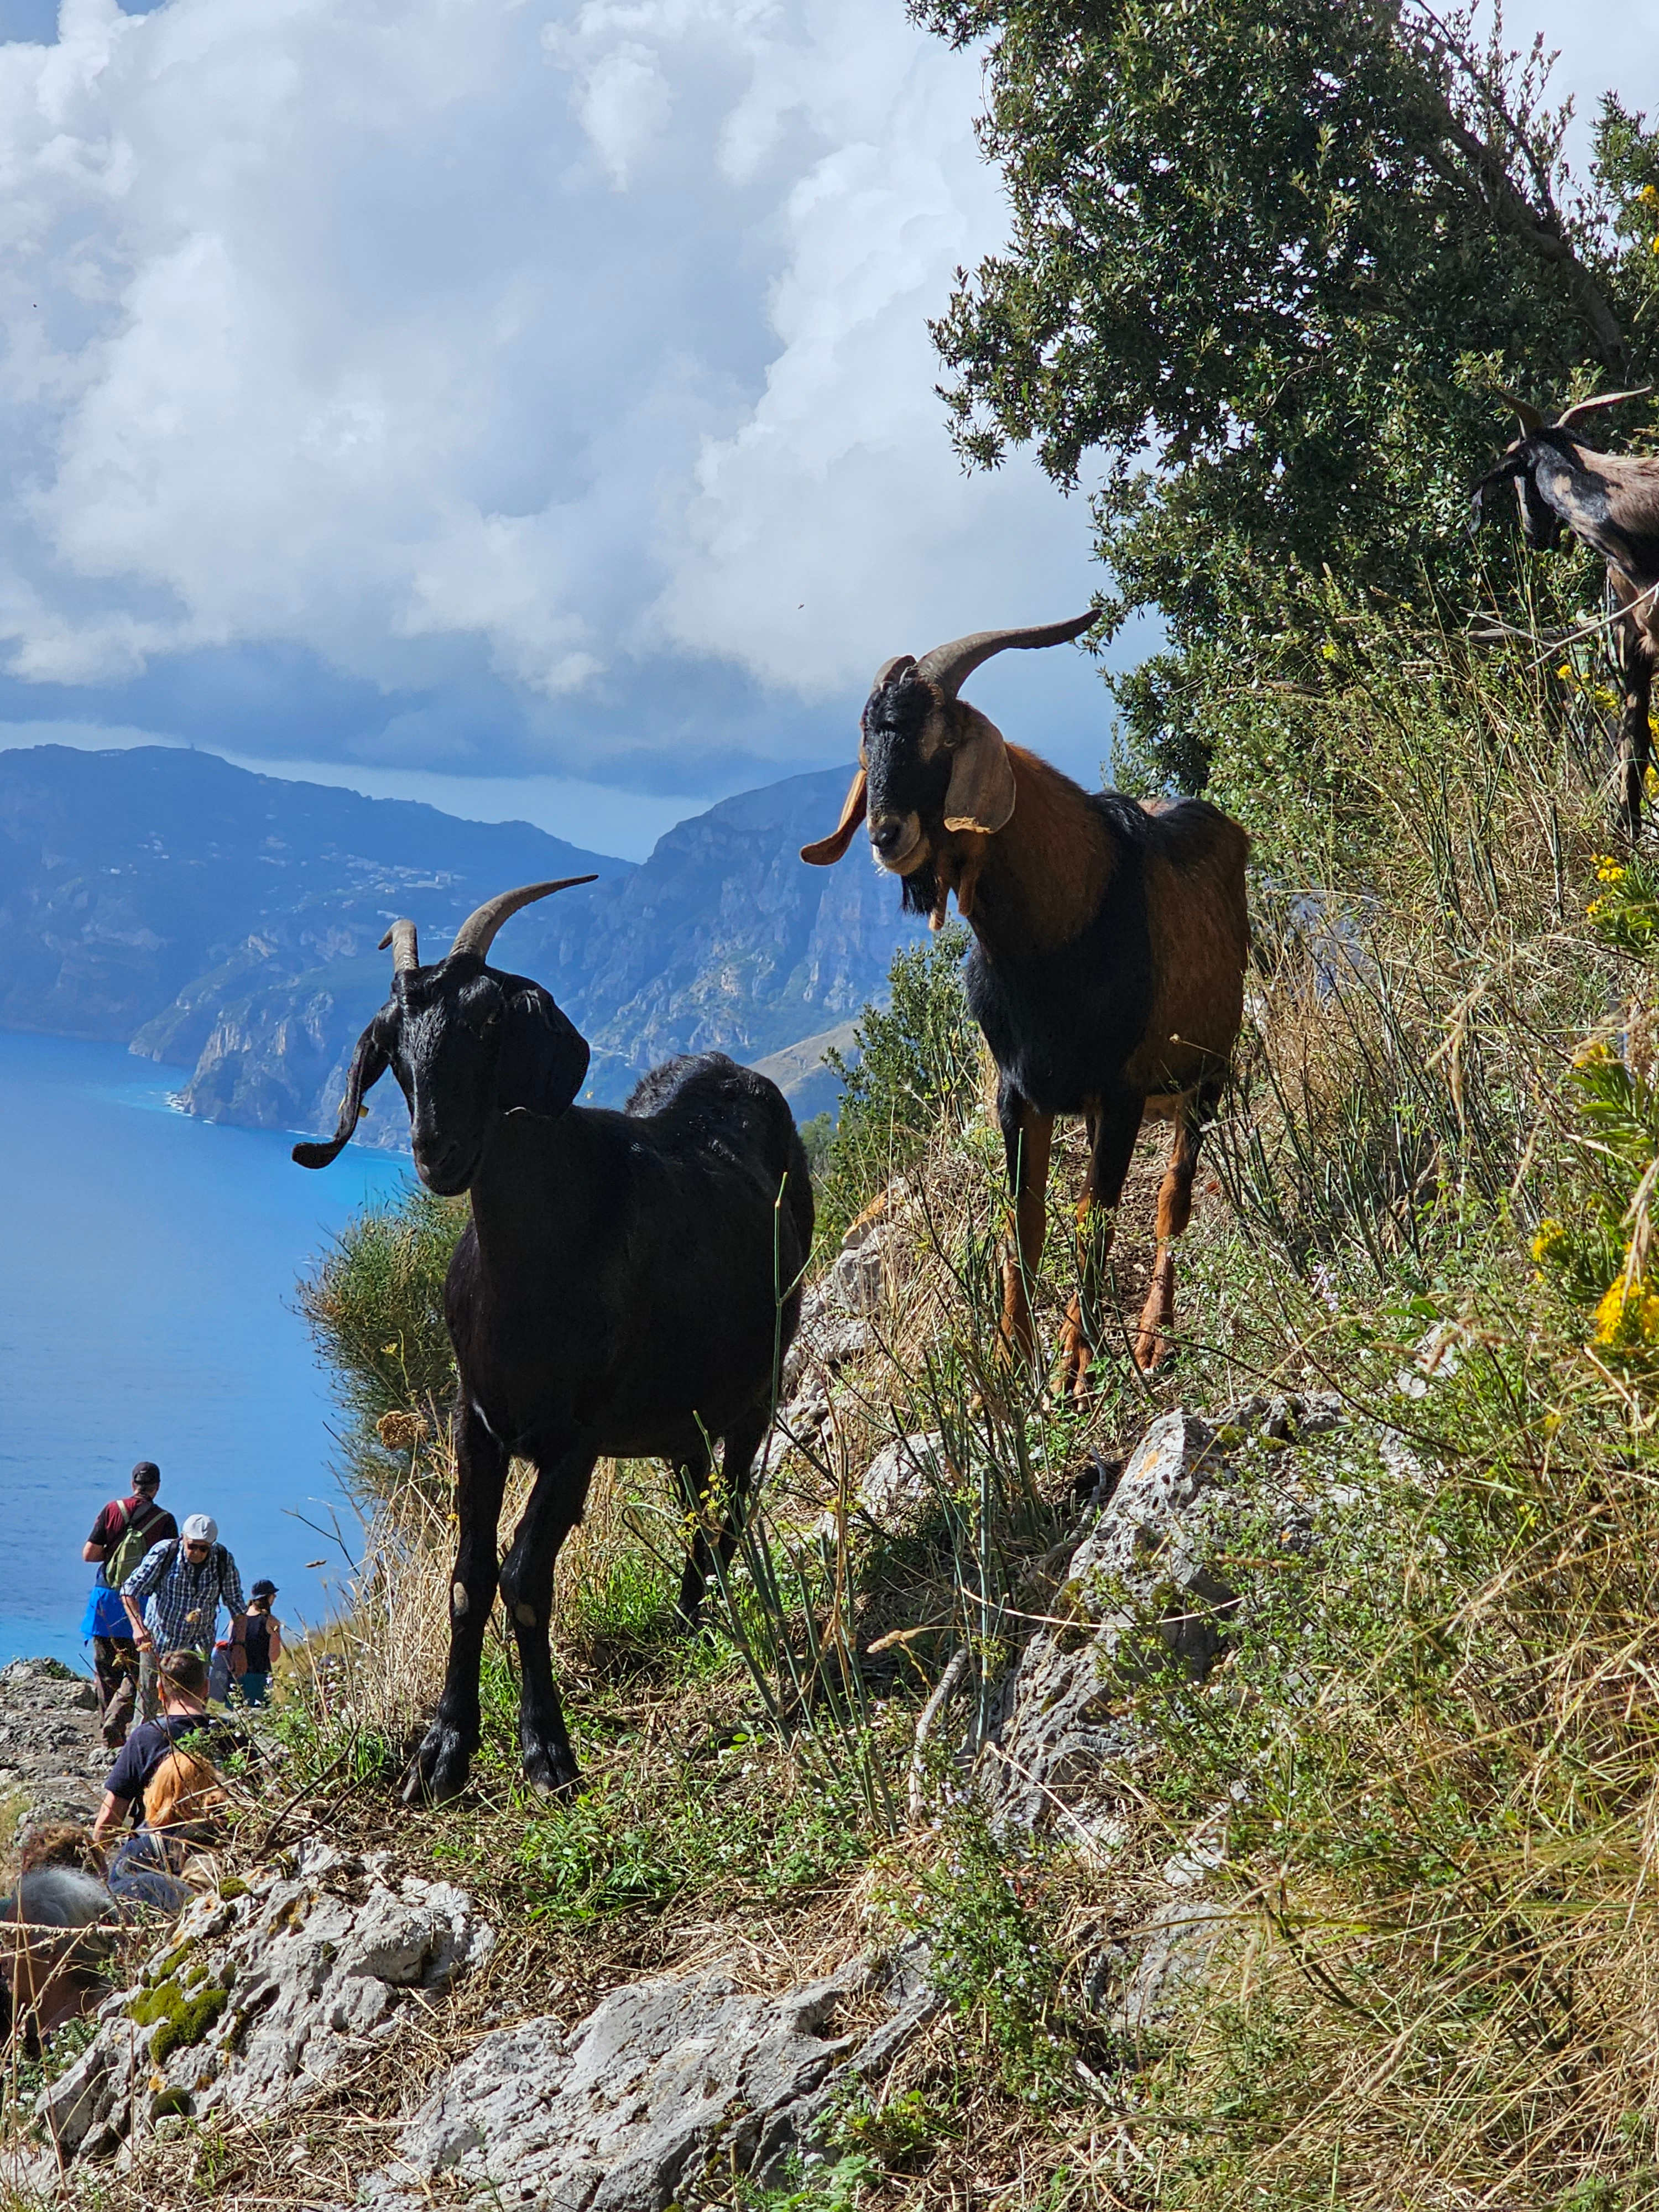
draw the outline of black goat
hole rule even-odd
[[[1495,467],[1472,489],[1473,521],[1479,525],[1486,489],[1509,477],[1515,480],[1524,538],[1534,550],[1552,550],[1565,528],[1606,561],[1608,591],[1620,613],[1612,627],[1619,640],[1622,699],[1619,766],[1619,805],[1621,825],[1632,838],[1639,832],[1645,772],[1652,759],[1651,690],[1659,641],[1659,459],[1610,455],[1589,447],[1572,426],[1587,414],[1649,394],[1651,386],[1592,397],[1568,407],[1553,424],[1547,424],[1539,410],[1510,393],[1503,395],[1516,410],[1522,429]]]
[[[644,1077],[621,1113],[573,1106],[588,1066],[588,1046],[539,984],[484,965],[495,932],[519,907],[566,886],[554,882],[504,893],[467,919],[444,960],[422,967],[413,922],[395,923],[393,994],[358,1042],[334,1140],[293,1148],[300,1164],[326,1166],[352,1134],[367,1088],[390,1066],[410,1106],[413,1156],[422,1182],[441,1195],[471,1191],[471,1215],[447,1273],[445,1310],[459,1377],[454,1424],[459,1534],[451,1597],[451,1647],[442,1698],[404,1784],[405,1802],[460,1790],[478,1740],[480,1650],[497,1583],[497,1526],[511,1455],[532,1462],[537,1480],[498,1577],[521,1660],[520,1740],[526,1777],[546,1790],[568,1789],[577,1777],[551,1668],[549,1637],[554,1566],[561,1542],[579,1520],[598,1457],[661,1455],[677,1470],[696,1528],[678,1603],[694,1624],[716,1558],[731,1558],[755,1456],[770,1423],[775,1376],[795,1329],[814,1217],[808,1165],[787,1103],[772,1082],[717,1054],[673,1060]],[[711,1514],[711,1446],[724,1443],[720,1506]]]
[[[1171,1240],[1186,1226],[1202,1131],[1216,1108],[1240,1024],[1248,943],[1244,830],[1202,799],[1141,803],[1114,793],[1088,793],[1047,763],[1005,740],[989,720],[956,696],[960,683],[993,653],[1068,642],[1090,625],[1086,616],[1049,627],[983,632],[882,666],[863,714],[860,769],[835,833],[801,853],[814,866],[840,860],[865,816],[878,861],[903,878],[903,905],[941,925],[951,890],[976,939],[965,970],[968,1000],[1000,1070],[999,1114],[1015,1202],[1016,1242],[1006,1264],[1002,1334],[1009,1348],[1028,1359],[1036,1354],[1028,1284],[1042,1251],[1052,1123],[1058,1114],[1086,1116],[1091,1158],[1078,1215],[1117,1206],[1144,1115],[1172,1116],[1176,1139],[1158,1201],[1156,1261],[1134,1352],[1143,1368],[1162,1358],[1174,1307]],[[1106,1239],[1085,1237],[1083,1285],[1066,1319],[1066,1372],[1079,1391],[1090,1362],[1097,1271]]]

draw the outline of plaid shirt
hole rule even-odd
[[[223,1602],[233,1620],[246,1613],[246,1601],[234,1559],[225,1547],[216,1542],[199,1566],[190,1560],[181,1542],[163,1541],[152,1547],[122,1586],[121,1596],[142,1602],[143,1620],[160,1652],[182,1648],[208,1651],[215,1642],[219,1605]]]

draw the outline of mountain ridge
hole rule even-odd
[[[0,752],[0,1026],[124,1042],[141,1055],[192,1070],[180,1103],[203,1119],[301,1131],[331,1124],[356,1036],[386,994],[390,967],[377,945],[390,920],[407,913],[434,951],[473,907],[512,883],[592,872],[600,879],[516,917],[499,957],[546,984],[593,1047],[587,1098],[618,1103],[644,1068],[678,1051],[720,1048],[752,1061],[841,1028],[883,987],[893,949],[907,933],[889,886],[868,870],[811,871],[800,866],[797,848],[838,810],[846,770],[814,771],[728,799],[670,830],[642,863],[587,851],[525,823],[476,823],[431,806],[259,775],[197,749],[138,747],[100,753],[47,744]],[[400,1098],[372,1093],[359,1140],[402,1150],[407,1135]]]

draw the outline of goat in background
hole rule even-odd
[[[585,877],[505,892],[468,917],[443,960],[422,966],[413,921],[394,922],[392,994],[358,1041],[334,1139],[294,1146],[301,1165],[325,1167],[350,1138],[368,1089],[389,1066],[409,1103],[416,1170],[434,1194],[471,1193],[471,1218],[447,1272],[445,1312],[459,1370],[454,1426],[459,1529],[446,1685],[404,1785],[404,1802],[453,1796],[464,1785],[478,1740],[480,1650],[498,1583],[521,1657],[520,1741],[526,1777],[547,1790],[568,1790],[578,1778],[550,1664],[550,1626],[556,1553],[580,1516],[599,1456],[662,1456],[677,1470],[695,1529],[678,1607],[695,1624],[714,1562],[732,1557],[756,1455],[770,1425],[778,1369],[794,1334],[814,1216],[808,1164],[789,1107],[775,1085],[719,1054],[675,1059],[643,1077],[622,1113],[573,1105],[588,1066],[588,1047],[541,985],[484,964],[495,933],[513,913]],[[511,1456],[533,1463],[535,1485],[498,1575],[497,1528]],[[723,1440],[721,1515],[711,1540],[706,1504],[714,1440]]]
[[[1589,414],[1649,394],[1650,386],[1592,397],[1569,406],[1552,425],[1530,404],[1507,392],[1500,395],[1515,409],[1522,429],[1499,461],[1472,489],[1472,519],[1478,526],[1486,489],[1508,477],[1515,480],[1524,540],[1534,550],[1553,550],[1565,528],[1606,561],[1608,590],[1616,608],[1622,695],[1618,793],[1620,824],[1632,838],[1640,831],[1645,772],[1652,759],[1650,700],[1659,635],[1659,459],[1612,455],[1590,447],[1573,427]]]
[[[957,693],[968,675],[994,653],[1074,641],[1094,618],[1088,615],[1048,627],[985,631],[882,665],[863,713],[859,769],[836,831],[801,852],[812,866],[838,862],[865,818],[878,863],[902,879],[902,904],[941,926],[951,892],[976,939],[966,966],[967,1000],[1000,1070],[998,1110],[1015,1208],[1015,1242],[1006,1264],[1002,1337],[1009,1350],[1030,1360],[1036,1348],[1028,1287],[1042,1251],[1053,1123],[1058,1115],[1085,1116],[1091,1161],[1078,1212],[1082,1231],[1092,1208],[1117,1206],[1144,1116],[1172,1117],[1176,1139],[1158,1199],[1156,1260],[1133,1352],[1145,1369],[1164,1356],[1174,1305],[1173,1240],[1187,1225],[1201,1137],[1220,1096],[1241,1022],[1249,940],[1245,881],[1248,837],[1237,823],[1202,799],[1139,801],[1112,792],[1091,793],[1002,733]],[[1090,1364],[1097,1270],[1107,1239],[1085,1236],[1083,1279],[1061,1340],[1066,1379],[1080,1393]]]

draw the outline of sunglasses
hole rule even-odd
[[[212,1548],[210,1543],[204,1540],[186,1540],[184,1547],[187,1553],[208,1553]]]

